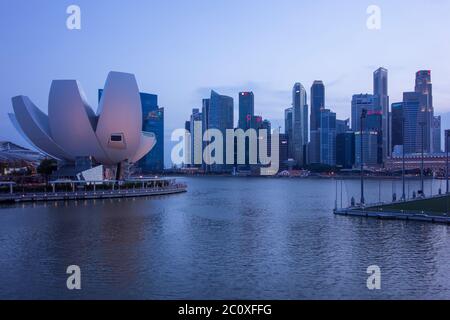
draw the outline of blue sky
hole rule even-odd
[[[53,79],[76,79],[80,81],[92,106],[96,109],[97,89],[102,88],[108,72],[112,70],[136,73],[141,91],[159,94],[159,105],[166,108],[166,131],[182,126],[193,108],[201,106],[201,98],[208,96],[210,88],[234,97],[237,111],[237,93],[241,90],[255,91],[256,112],[269,119],[283,119],[283,110],[291,104],[290,90],[295,82],[300,81],[308,90],[315,79],[324,80],[327,92],[327,105],[338,113],[339,118],[349,117],[351,94],[372,92],[372,73],[379,65],[389,69],[389,89],[392,102],[401,100],[402,92],[413,90],[415,70],[431,68],[434,87],[435,108],[437,113],[450,112],[450,1],[437,0],[381,1],[349,0],[345,1],[319,0],[312,1],[290,0],[187,0],[181,1],[155,0],[3,0],[0,15],[0,83],[0,139],[6,139],[25,144],[9,123],[6,113],[12,110],[10,97],[20,94],[28,95],[42,110],[46,111],[50,84]],[[66,8],[72,3],[81,7],[82,29],[70,31],[66,27]],[[372,4],[379,5],[382,14],[381,31],[370,30],[366,27],[367,7]]]

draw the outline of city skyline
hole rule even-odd
[[[49,83],[54,79],[78,79],[87,86],[86,96],[93,102],[106,72],[113,70],[136,73],[142,91],[158,94],[160,107],[165,109],[165,149],[170,150],[170,132],[184,125],[178,118],[188,119],[192,108],[201,108],[201,99],[207,96],[211,88],[236,100],[240,91],[252,91],[255,96],[255,109],[267,119],[271,119],[274,127],[282,126],[284,110],[291,105],[291,87],[296,81],[303,84],[309,96],[309,89],[314,80],[321,79],[327,88],[327,108],[331,108],[341,120],[350,117],[350,105],[353,93],[372,93],[372,72],[381,65],[389,70],[389,94],[391,102],[401,101],[403,93],[412,87],[411,75],[422,69],[433,71],[435,114],[440,115],[450,112],[449,74],[450,70],[446,58],[450,52],[450,45],[445,41],[448,25],[445,13],[448,3],[431,4],[425,1],[396,2],[378,1],[382,12],[382,30],[369,30],[366,26],[368,4],[352,1],[340,4],[326,2],[306,3],[295,1],[283,1],[274,5],[250,1],[243,3],[230,1],[225,3],[198,1],[188,3],[178,2],[178,5],[139,1],[127,6],[115,1],[98,1],[94,3],[82,0],[77,2],[82,12],[82,30],[68,31],[65,25],[67,1],[55,6],[52,1],[42,1],[38,4],[11,0],[0,16],[3,29],[8,31],[0,35],[4,49],[1,53],[3,74],[9,77],[1,81],[3,89],[0,95],[0,138],[27,145],[12,128],[6,116],[12,110],[10,97],[26,90],[39,107],[47,105]],[[419,35],[427,36],[427,46],[417,46],[414,40]],[[419,20],[424,15],[434,23],[419,25],[409,22]],[[39,48],[32,56],[22,54],[32,48]],[[443,116],[442,127],[446,129],[448,121]],[[404,18],[404,7],[408,8],[408,19]],[[238,115],[238,104],[234,103],[234,112]],[[177,59],[178,52],[183,52],[183,59]],[[219,19],[212,18],[216,12],[220,12]],[[303,19],[298,19],[298,12],[303,12]],[[321,39],[313,37],[318,31]],[[253,12],[247,20],[246,12]],[[123,59],[131,53],[133,58]],[[328,55],[332,48],[333,59]],[[303,41],[291,41],[293,37]],[[116,35],[112,41],[110,34]],[[109,20],[102,19],[105,14]]]
[[[415,73],[414,91],[404,91],[402,102],[389,102],[389,71],[381,66],[373,72],[373,94],[353,94],[351,106],[351,119],[339,119],[331,107],[327,107],[326,98],[326,87],[322,80],[314,80],[309,101],[304,85],[298,82],[293,85],[291,107],[284,109],[284,135],[279,137],[279,144],[283,141],[287,144],[287,157],[283,158],[284,151],[279,150],[279,157],[284,168],[289,162],[296,168],[306,168],[312,165],[338,166],[344,169],[359,168],[363,157],[363,164],[370,168],[384,168],[405,150],[405,154],[423,153],[430,155],[442,153],[442,116],[434,116],[432,70],[420,70]],[[260,116],[255,116],[254,92],[239,92],[239,107],[238,123],[235,127],[233,108],[217,108],[207,112],[205,117],[195,108],[186,129],[192,133],[194,120],[204,124],[215,118],[228,118],[227,124],[223,123],[221,130],[230,129],[256,130],[266,128],[273,128],[271,121]],[[244,167],[237,165],[233,168],[239,172],[247,172],[253,167]],[[187,164],[192,164],[191,155],[186,158]],[[227,96],[232,106],[234,98]],[[193,115],[198,113],[198,119],[193,120]],[[245,151],[248,157],[248,145],[245,145]],[[211,96],[218,94],[212,90]],[[260,120],[255,123],[253,119]]]
[[[303,311],[304,302],[316,309],[316,301],[450,301],[450,18],[450,0],[343,0],[167,0],[3,0],[0,15],[0,263],[0,301],[120,301],[147,301],[151,315],[167,314],[168,318],[289,318]]]

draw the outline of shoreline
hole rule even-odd
[[[359,176],[337,175],[329,176],[314,175],[308,176],[271,176],[251,175],[247,176],[243,175],[193,175],[171,174],[164,177],[190,178],[250,178],[273,179],[293,179],[297,180],[304,179],[322,179],[327,180],[331,179],[348,180],[359,180],[362,178]],[[364,176],[364,180],[402,180],[402,176]],[[441,180],[445,181],[447,179],[444,177],[424,177],[424,180]],[[419,180],[422,178],[419,176],[405,176],[405,180]]]

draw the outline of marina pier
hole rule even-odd
[[[450,224],[450,217],[449,213],[450,205],[450,195],[439,195],[437,196],[394,202],[386,204],[360,205],[351,206],[347,208],[336,208],[334,211],[334,215],[373,218],[384,220],[398,220],[415,221]]]

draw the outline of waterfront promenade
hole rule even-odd
[[[15,192],[14,184],[8,183],[10,189],[9,193],[0,194],[0,203],[40,202],[51,201],[86,200],[95,199],[122,198],[167,195],[187,192],[187,185],[180,183],[176,183],[175,179],[141,179],[137,180],[130,180],[123,182],[111,181],[88,183],[81,181],[77,182],[73,181],[68,181],[52,182],[48,184],[53,188],[51,192],[40,191],[34,192]],[[71,190],[58,190],[58,185],[69,185]],[[82,190],[79,189],[81,186]]]
[[[335,209],[333,214],[344,216],[348,216],[374,218],[385,220],[406,220],[426,222],[450,224],[450,215],[448,214],[450,206],[450,195],[440,195],[432,197],[414,199],[410,200],[394,202],[385,204],[375,204],[364,206],[359,205],[347,208]]]

